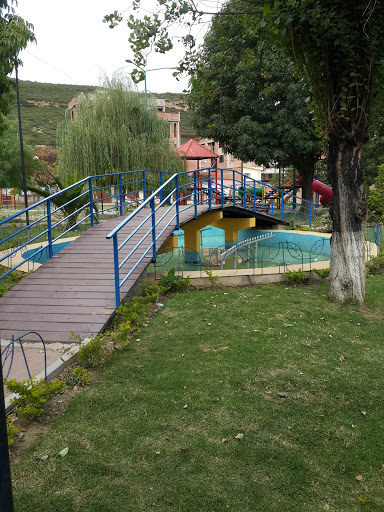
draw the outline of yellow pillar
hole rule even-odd
[[[184,233],[184,244],[186,261],[196,263],[199,261],[200,245],[200,229],[209,225],[211,225],[223,218],[223,212],[219,211],[211,211],[211,212],[204,214],[182,226]]]
[[[178,237],[173,235],[171,235],[164,243],[161,247],[159,251],[157,252],[162,253],[172,252],[173,248],[177,248],[178,246]]]
[[[225,230],[225,245],[229,247],[234,243],[238,241],[238,231],[242,229],[249,229],[256,226],[256,220],[254,217],[250,218],[245,218],[223,218],[210,225]]]

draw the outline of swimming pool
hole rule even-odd
[[[43,247],[39,247],[25,251],[21,256],[26,260],[32,261],[41,264],[45,263],[49,258],[49,253],[48,246]],[[57,254],[61,250],[72,242],[67,240],[66,242],[54,243],[52,246],[53,255]]]
[[[187,271],[200,270],[200,268],[213,268],[227,270],[234,269],[245,269],[311,263],[315,263],[319,261],[328,261],[330,257],[330,245],[329,238],[311,233],[282,231],[239,230],[239,243],[266,233],[273,233],[273,238],[264,239],[250,245],[239,246],[236,251],[221,262],[221,255],[228,246],[225,242],[225,232],[219,228],[209,227],[201,231],[200,237],[201,243],[200,253],[196,259],[197,263],[186,263],[184,255],[184,237],[181,230],[177,232],[178,238],[178,248],[173,251],[158,255],[157,264],[157,270],[161,272],[166,271],[173,267],[182,268]],[[148,272],[154,271],[154,266],[150,265]]]

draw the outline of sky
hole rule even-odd
[[[20,55],[23,65],[19,70],[19,79],[41,82],[86,85],[100,85],[100,78],[105,74],[110,77],[117,69],[128,74],[135,68],[124,60],[134,58],[128,44],[129,30],[125,22],[111,30],[106,23],[102,22],[104,16],[116,10],[124,13],[125,19],[130,13],[129,6],[130,0],[43,0],[18,0],[16,11],[22,18],[34,25],[34,31],[37,42],[29,45]],[[172,76],[173,70],[148,71],[153,68],[176,67],[183,54],[183,49],[180,45],[164,56],[154,53],[148,55],[147,70],[147,91],[152,92],[181,92],[189,87],[187,77],[178,81]],[[142,5],[150,10],[154,0],[142,0]],[[137,85],[139,91],[144,90],[144,82]]]

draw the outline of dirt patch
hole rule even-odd
[[[57,108],[60,108],[60,106],[58,102],[44,101],[26,100],[26,102],[34,105],[38,107],[46,107],[53,106]]]

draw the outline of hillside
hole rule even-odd
[[[20,100],[23,135],[26,144],[35,145],[56,145],[56,129],[59,122],[64,120],[68,102],[75,96],[81,92],[88,93],[94,91],[95,86],[77,85],[53,84],[42,83],[27,81],[19,81],[20,89]],[[166,99],[166,110],[169,112],[181,111],[181,133],[190,133],[194,132],[191,119],[191,112],[188,111],[185,103],[182,98],[182,94],[168,93],[155,94],[155,97]],[[17,120],[17,105],[15,100],[8,118]]]

